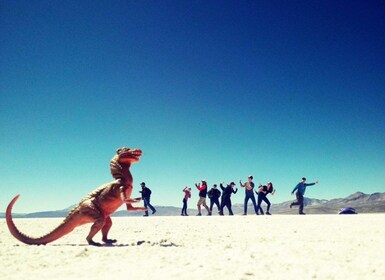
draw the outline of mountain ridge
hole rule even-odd
[[[367,194],[358,191],[344,198],[337,198],[329,200],[323,199],[305,198],[305,212],[309,214],[336,214],[341,208],[352,207],[356,209],[358,213],[385,213],[385,193],[375,192],[377,193]],[[12,214],[14,218],[50,218],[65,217],[75,205],[71,206],[61,210],[36,212],[23,214],[19,213],[14,213]],[[271,208],[271,214],[297,214],[299,209],[293,207],[291,210],[289,206],[292,200],[279,203],[272,203]],[[176,216],[180,215],[181,208],[172,206],[156,206],[157,212],[156,216]],[[143,212],[128,212],[124,210],[120,210],[111,215],[115,217],[130,216],[142,216]],[[243,213],[243,204],[233,204],[233,210],[234,214],[239,214]],[[188,211],[190,215],[196,215],[198,210],[189,208]],[[253,214],[252,203],[248,203],[248,212]],[[213,215],[218,215],[215,206],[214,208]],[[6,213],[0,213],[0,218],[4,218]],[[266,205],[263,201],[262,206],[265,211]],[[225,209],[225,215],[227,215],[227,209]]]

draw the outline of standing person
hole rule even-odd
[[[301,215],[305,215],[304,211],[303,213],[304,205],[304,195],[307,187],[310,186],[317,184],[318,184],[318,180],[313,183],[306,184],[306,179],[307,178],[303,177],[301,182],[296,185],[296,186],[291,193],[293,195],[296,190],[296,196],[297,200],[296,201],[291,203],[290,206],[291,209],[293,207],[291,206],[299,205],[299,214]]]
[[[248,176],[248,182],[247,182],[243,184],[241,180],[239,182],[241,187],[245,188],[245,194],[244,207],[244,211],[243,215],[247,215],[248,201],[250,199],[251,199],[254,207],[255,212],[258,216],[258,210],[253,190],[254,190],[253,176],[249,175],[251,176]]]
[[[210,200],[210,214],[208,215],[212,215],[212,211],[214,204],[217,206],[218,210],[219,213],[220,211],[219,197],[221,196],[221,192],[217,189],[217,185],[215,183],[212,188],[207,193]]]
[[[187,202],[190,197],[191,199],[191,188],[187,187],[185,187],[182,191],[184,192],[183,205],[181,215],[184,216],[188,216],[187,211]]]
[[[150,197],[152,192],[151,191],[145,184],[144,182],[141,183],[142,191],[140,191],[141,195],[142,195],[142,199],[144,203],[144,207],[149,208],[152,210],[152,214],[154,214],[156,213],[156,209],[150,204]],[[143,216],[148,216],[148,211],[145,211],[145,215]]]
[[[222,197],[222,202],[220,212],[219,214],[222,216],[224,215],[223,212],[223,210],[226,205],[227,209],[228,207],[229,215],[233,215],[232,208],[231,198],[231,194],[234,193],[234,194],[239,190],[237,189],[234,190],[235,184],[234,182],[231,182],[226,188],[223,186],[224,182],[220,184],[220,188],[223,190]]]
[[[199,199],[197,204],[198,212],[197,216],[201,216],[201,205],[203,205],[207,211],[209,216],[211,213],[206,203],[207,189],[207,182],[204,180],[202,180],[201,183],[196,183],[195,185],[196,187],[199,191]]]
[[[271,204],[267,197],[267,196],[270,192],[273,196],[275,192],[275,189],[273,189],[273,184],[270,182],[268,182],[267,185],[262,186],[260,183],[259,188],[258,197],[258,201],[257,210],[258,208],[263,216],[264,214],[263,210],[261,206],[262,201],[264,201],[267,205],[267,209],[266,213],[267,215],[271,215],[271,213],[269,212]]]

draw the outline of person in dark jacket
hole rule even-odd
[[[218,210],[219,213],[220,211],[219,197],[221,196],[221,192],[217,189],[217,185],[215,183],[212,188],[207,193],[210,200],[210,214],[208,215],[212,215],[212,211],[214,204],[217,206]]]
[[[293,195],[296,190],[296,196],[297,200],[296,201],[291,203],[290,206],[291,209],[293,207],[291,206],[298,205],[299,207],[299,214],[301,215],[305,215],[304,211],[303,213],[304,205],[304,195],[307,187],[310,186],[317,184],[318,184],[318,180],[313,183],[306,184],[306,179],[307,178],[303,177],[301,182],[297,184],[295,188],[292,190],[291,194]]]
[[[209,216],[210,215],[211,215],[210,209],[208,207],[206,203],[207,189],[207,182],[204,180],[202,180],[201,183],[196,183],[195,185],[196,187],[199,191],[199,199],[197,204],[198,212],[197,216],[201,216],[201,205],[203,205],[207,211]]]
[[[264,214],[264,212],[261,206],[262,201],[264,201],[267,205],[267,209],[266,213],[267,215],[271,215],[270,210],[269,212],[271,204],[267,196],[270,192],[273,196],[275,192],[275,189],[273,189],[273,184],[270,182],[268,182],[267,185],[259,185],[258,197],[258,201],[257,210],[258,208],[263,216]]]
[[[222,200],[220,212],[219,214],[223,216],[224,215],[223,212],[224,207],[227,207],[229,212],[229,215],[233,215],[232,208],[231,198],[231,194],[234,193],[234,194],[239,190],[237,189],[234,190],[235,184],[234,182],[231,182],[226,188],[223,186],[224,182],[220,184],[220,188],[222,189]]]
[[[142,199],[144,203],[144,207],[149,208],[152,210],[152,214],[155,214],[156,212],[156,210],[150,203],[151,190],[147,187],[146,186],[144,182],[141,183],[142,191],[140,191],[141,195],[142,195]],[[148,211],[145,211],[145,215],[143,216],[149,216],[148,213]]]

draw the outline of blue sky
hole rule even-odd
[[[271,201],[276,203],[292,199],[290,192],[303,175],[311,181],[318,179],[321,183],[307,192],[306,196],[327,199],[346,196],[359,190],[368,193],[385,191],[385,51],[385,2],[376,1],[64,1],[0,1],[0,17],[0,167],[1,187],[0,204],[3,210],[15,194],[21,194],[14,212],[27,212],[62,209],[76,203],[85,195],[101,184],[111,181],[109,162],[118,146],[140,147],[144,154],[140,162],[132,167],[136,195],[142,180],[153,190],[153,205],[181,206],[182,188],[205,178],[209,184],[243,180],[250,174],[254,175],[256,183],[272,181],[278,191]],[[233,197],[233,203],[242,203],[245,195],[241,192]],[[194,207],[198,195],[195,189],[188,207]]]

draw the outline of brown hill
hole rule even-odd
[[[305,198],[305,212],[308,214],[336,214],[341,209],[347,207],[352,207],[356,209],[357,213],[385,213],[385,193],[380,193],[366,194],[361,192],[357,192],[347,197],[328,200],[322,200],[309,198]],[[62,210],[38,212],[26,214],[12,214],[16,218],[31,218],[54,217],[65,217],[72,208],[72,206]],[[277,204],[272,204],[271,209],[271,214],[298,214],[298,208],[294,208],[290,209],[289,206],[292,200]],[[169,206],[155,206],[157,210],[156,216],[175,216],[180,215],[181,208]],[[115,213],[114,216],[141,216],[144,214],[140,212],[128,212],[123,210]],[[234,214],[243,214],[243,204],[236,204],[232,206]],[[197,209],[189,209],[188,211],[190,215],[197,215]],[[251,201],[249,203],[249,213],[253,213]],[[5,213],[0,213],[0,218],[5,218]],[[215,207],[212,215],[218,215]],[[266,205],[262,202],[262,206],[265,211]],[[206,214],[205,209],[202,214]],[[225,210],[225,214],[227,215],[227,210]]]

